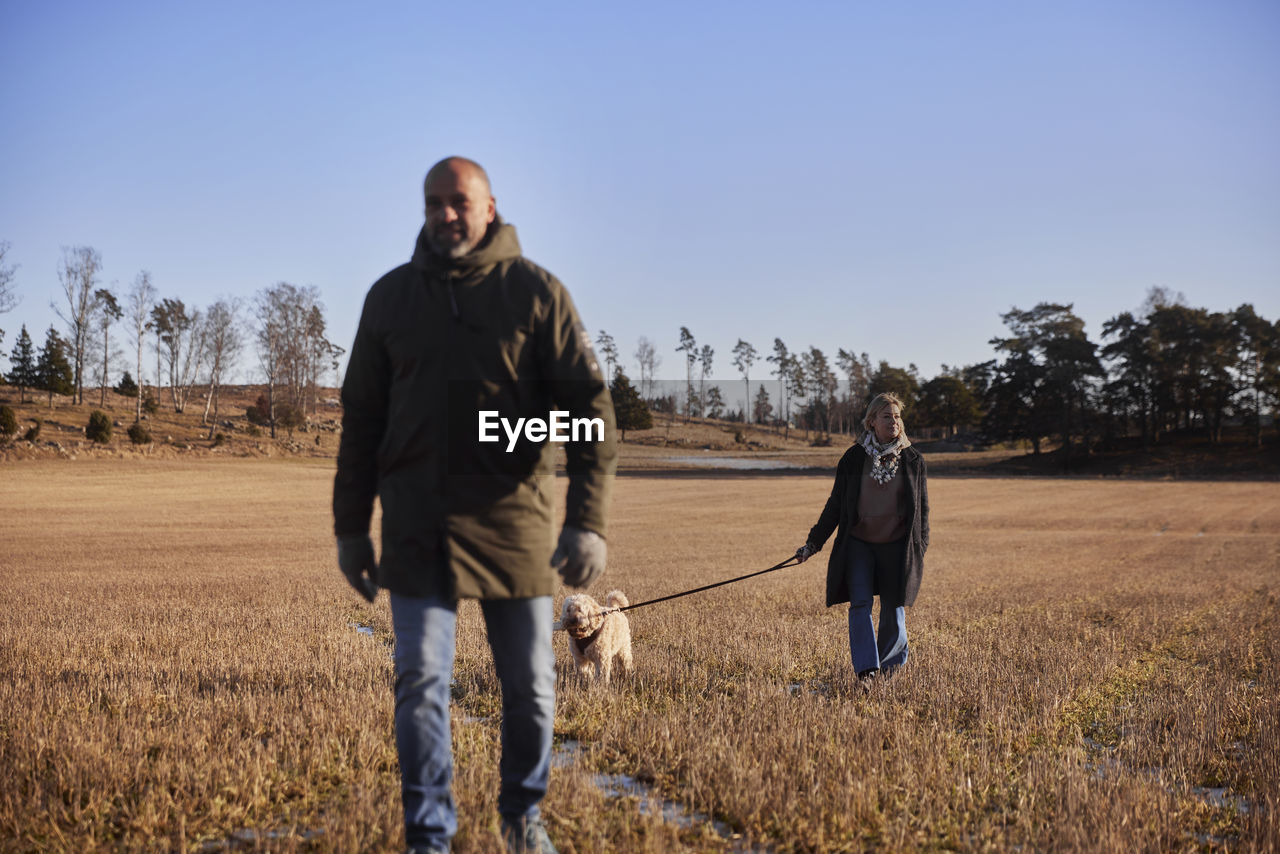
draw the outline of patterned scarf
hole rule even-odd
[[[868,429],[860,443],[872,461],[870,476],[879,485],[886,485],[897,473],[901,452],[911,445],[905,435],[900,434],[896,439],[883,443],[876,440],[874,431]]]

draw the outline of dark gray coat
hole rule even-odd
[[[412,261],[383,276],[367,294],[343,385],[344,418],[332,501],[337,536],[368,533],[376,495],[381,505],[382,550],[377,584],[403,596],[496,599],[552,595],[560,583],[549,562],[553,544],[554,444],[522,439],[509,454],[506,441],[480,443],[478,417],[483,410],[514,420],[518,417],[547,418],[552,409],[604,422],[604,439],[567,442],[564,450],[569,479],[564,523],[606,535],[606,517],[616,464],[615,419],[610,397],[590,342],[566,288],[552,275],[523,257],[514,228],[497,219],[479,247],[459,260],[436,256],[422,232]]]
[[[833,489],[819,518],[808,535],[808,542],[819,549],[836,529],[836,539],[829,559],[826,588],[826,603],[830,606],[850,601],[846,578],[849,533],[856,525],[863,466],[868,455],[861,445],[854,444],[844,455],[838,464]],[[929,512],[926,465],[921,454],[912,446],[902,452],[899,473],[904,476],[911,507],[904,563],[901,571],[898,601],[907,607],[914,604],[923,573],[923,559],[929,544]],[[892,597],[894,592],[880,590],[881,597]]]

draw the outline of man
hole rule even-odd
[[[470,160],[451,156],[432,167],[425,180],[426,220],[410,262],[381,277],[366,297],[342,391],[344,414],[333,501],[340,568],[354,588],[371,602],[380,586],[389,589],[395,638],[395,717],[407,841],[410,852],[447,851],[456,829],[448,703],[454,655],[456,606],[460,598],[479,598],[503,698],[499,807],[504,840],[512,851],[554,852],[538,811],[549,777],[554,708],[551,596],[557,585],[553,566],[570,586],[586,587],[604,570],[606,511],[616,463],[614,416],[606,384],[569,294],[554,276],[522,257],[514,227],[501,221],[485,170]],[[483,437],[482,418],[518,426],[517,418],[546,420],[553,411],[596,420],[603,429],[565,445],[569,485],[563,529],[552,555],[553,444],[531,430]],[[382,508],[382,560],[375,564],[369,530],[375,494]]]

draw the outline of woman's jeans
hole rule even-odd
[[[858,675],[877,670],[887,676],[906,662],[908,655],[907,633],[905,626],[905,610],[899,600],[906,539],[884,544],[866,542],[851,537],[847,571],[847,582],[850,595],[849,634],[853,668]],[[877,589],[881,600],[878,637],[872,619],[872,605]]]
[[[457,827],[456,810],[451,791],[452,767],[449,701],[455,651],[456,601],[437,597],[421,599],[390,594],[395,641],[395,729],[401,772],[407,846],[435,846],[447,849]],[[552,605],[550,596],[524,599],[484,600],[480,604],[502,694],[502,708],[499,810],[503,817],[516,822],[522,817],[536,817],[548,783],[553,732],[555,671],[552,643]]]

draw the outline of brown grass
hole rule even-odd
[[[1275,668],[1280,647],[1280,503],[1275,485],[940,479],[933,482],[934,541],[919,602],[908,616],[913,658],[903,672],[864,695],[850,682],[845,609],[822,607],[825,553],[798,568],[631,612],[637,668],[633,680],[592,689],[572,676],[564,636],[558,636],[557,739],[581,744],[555,771],[544,811],[561,851],[718,851],[758,844],[778,851],[931,850],[1277,850],[1280,797],[1280,699]],[[367,607],[348,590],[335,567],[329,516],[330,462],[191,460],[12,462],[0,468],[0,769],[0,850],[399,850],[402,834],[391,712],[390,623],[385,597]],[[769,566],[801,543],[830,487],[826,477],[695,478],[621,477],[617,483],[606,584],[639,601]],[[454,732],[460,822],[457,851],[496,851],[497,694],[477,608],[466,602],[460,614]],[[595,787],[594,773],[628,774],[688,812],[710,815],[740,836],[726,841],[706,821],[683,827]]]

